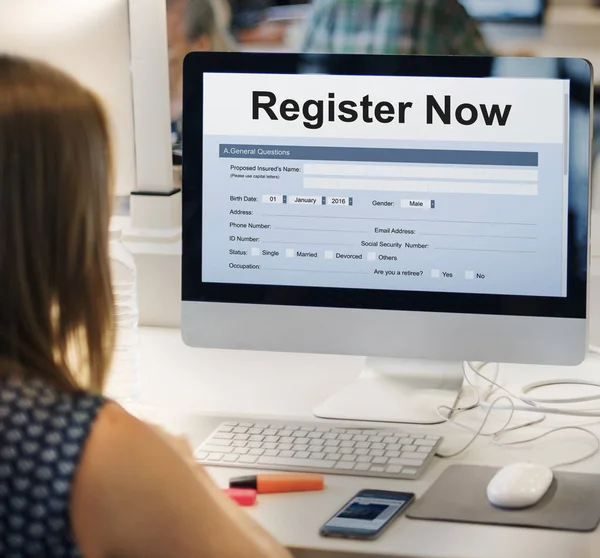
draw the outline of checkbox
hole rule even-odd
[[[291,258],[293,258],[295,254],[295,253],[294,249],[290,248],[287,248],[286,251],[286,257]]]
[[[474,278],[474,271],[465,271],[465,279],[468,280],[473,280]]]
[[[375,252],[368,252],[367,255],[367,260],[370,261],[375,261],[377,256]]]
[[[333,252],[331,251],[325,251],[325,259],[333,259]]]
[[[432,269],[431,272],[431,277],[436,279],[440,277],[440,270],[438,269]]]
[[[260,254],[260,249],[257,247],[252,247],[251,250],[251,255],[254,256],[259,256]]]

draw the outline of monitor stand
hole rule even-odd
[[[335,394],[316,407],[313,412],[316,417],[328,419],[401,423],[429,425],[443,423],[445,415],[440,416],[438,409],[442,406],[454,408],[463,384],[463,368],[461,362],[455,362],[377,358],[368,357],[358,379]]]

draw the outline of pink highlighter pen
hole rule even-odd
[[[257,493],[256,489],[244,488],[227,488],[222,491],[230,498],[241,506],[247,507],[252,506],[256,503]]]

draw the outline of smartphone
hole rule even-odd
[[[398,517],[415,499],[415,495],[411,493],[377,490],[361,490],[328,520],[320,529],[320,535],[327,537],[333,537],[372,540],[378,538],[394,519]]]

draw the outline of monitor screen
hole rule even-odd
[[[208,283],[298,286],[345,289],[510,295],[564,298],[567,293],[567,229],[569,80],[553,79],[375,76],[227,73],[208,72],[204,76],[202,281]],[[227,91],[228,103],[221,102]]]
[[[472,17],[480,21],[535,21],[542,22],[546,5],[546,0],[459,0]]]

